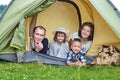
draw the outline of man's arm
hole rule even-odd
[[[43,53],[47,54],[48,46],[48,39],[46,38],[44,38],[42,42],[43,46],[43,49],[40,51],[38,52]]]

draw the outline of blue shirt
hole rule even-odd
[[[85,54],[86,53],[81,50],[79,53],[75,54],[72,50],[70,50],[67,56],[67,62],[66,60],[67,63],[71,62],[75,62],[79,61],[82,62],[86,62]]]

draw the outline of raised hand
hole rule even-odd
[[[43,49],[43,44],[40,42],[36,42],[34,43],[35,47],[35,51],[39,52],[40,51]]]

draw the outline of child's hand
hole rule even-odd
[[[81,66],[83,64],[79,61],[77,61],[76,64],[76,66]]]
[[[86,64],[87,63],[78,61],[77,63],[76,61],[76,66],[86,66]]]

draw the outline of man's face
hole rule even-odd
[[[42,41],[45,37],[45,33],[44,29],[36,28],[35,32],[33,34],[33,38],[36,44],[37,43],[38,43]]]

